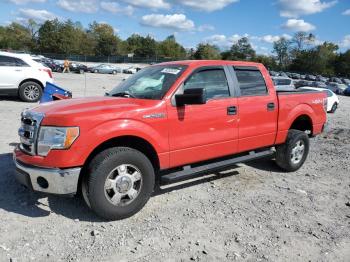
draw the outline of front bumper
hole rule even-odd
[[[81,168],[62,169],[54,168],[46,168],[38,167],[26,164],[19,162],[14,156],[14,160],[16,167],[16,173],[15,177],[18,182],[35,191],[53,194],[62,195],[72,195],[76,194],[78,186],[79,177]]]

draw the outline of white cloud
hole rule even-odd
[[[279,0],[278,4],[280,8],[280,15],[284,17],[293,18],[297,18],[304,15],[307,15],[321,12],[333,6],[338,2],[336,1],[331,1],[311,0]]]
[[[211,12],[213,11],[220,10],[229,5],[235,2],[237,2],[240,0],[200,0],[202,1],[194,0],[177,0],[175,1],[185,6],[191,7],[191,8],[203,11]]]
[[[316,29],[317,28],[313,25],[304,21],[305,20],[299,19],[301,20],[295,19],[289,19],[286,23],[282,25],[282,28],[297,32],[297,31],[308,32]]]
[[[158,9],[168,9],[171,7],[169,3],[168,3],[163,0],[121,0],[124,2],[137,7],[142,7],[149,8],[157,10]]]
[[[195,25],[193,21],[188,19],[187,18],[184,14],[162,15],[164,14],[149,14],[151,15],[146,15],[142,17],[141,22],[142,25],[150,26],[153,27],[166,28],[183,31],[190,31],[195,29]]]
[[[272,44],[272,43],[277,41],[281,39],[282,37],[288,40],[293,39],[291,38],[293,37],[288,34],[276,35],[272,35],[268,34],[260,37],[252,36],[251,39],[267,43]]]
[[[57,5],[64,9],[68,11],[75,12],[90,13],[94,13],[98,11],[98,1],[96,0],[58,0]]]
[[[348,9],[346,10],[341,14],[346,15],[350,15],[350,9]]]
[[[342,41],[340,42],[339,46],[343,48],[350,48],[350,35],[346,35]]]
[[[215,29],[215,27],[211,25],[205,24],[200,26],[199,26],[197,30],[200,32],[209,31],[214,31]]]
[[[9,0],[10,2],[15,4],[18,5],[22,5],[30,3],[44,3],[47,1],[45,0]]]
[[[43,22],[47,20],[52,20],[59,17],[56,15],[46,10],[27,9],[20,9],[19,11],[20,17],[16,19],[19,21],[22,21],[30,19],[32,19],[39,22]]]
[[[115,14],[119,14],[117,13],[124,14],[130,16],[133,14],[134,10],[134,8],[130,5],[129,5],[125,7],[119,6],[121,5],[116,2],[108,2],[102,1],[101,4],[100,3],[102,9],[106,11]]]
[[[205,42],[210,44],[225,48],[231,47],[235,42],[236,44],[238,40],[244,37],[250,38],[251,37],[247,34],[242,35],[236,34],[233,35],[228,37],[228,36],[225,35],[215,34],[204,39]]]

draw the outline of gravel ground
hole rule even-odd
[[[122,221],[112,222],[105,222],[90,212],[80,197],[68,198],[49,196],[31,192],[17,184],[13,176],[14,170],[11,153],[18,140],[19,114],[23,109],[32,105],[7,98],[0,98],[0,122],[1,126],[0,149],[0,261],[192,261],[350,261],[350,167],[349,163],[350,151],[350,97],[340,97],[341,106],[335,115],[329,115],[330,128],[328,132],[312,140],[310,156],[303,167],[296,173],[281,173],[272,160],[262,160],[240,165],[231,170],[168,186],[157,187],[153,196],[144,209],[133,217]],[[72,90],[74,96],[93,95],[102,95],[122,80],[124,76],[56,74],[57,83]],[[84,89],[85,76],[87,85]]]

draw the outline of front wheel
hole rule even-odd
[[[304,163],[308,155],[309,151],[309,140],[308,136],[305,132],[297,130],[289,130],[286,142],[282,145],[276,146],[276,162],[279,167],[288,172],[293,172],[299,169]]]
[[[88,168],[89,179],[86,185],[84,198],[88,206],[98,215],[109,220],[117,220],[127,218],[133,215],[143,208],[149,199],[154,189],[155,178],[153,166],[148,158],[143,154],[135,149],[124,147],[114,147],[101,152],[92,160]]]

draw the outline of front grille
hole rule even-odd
[[[36,147],[39,130],[39,128],[43,118],[44,118],[44,114],[30,111],[27,110],[22,112],[21,117],[21,126],[18,132],[18,133],[20,137],[20,149],[25,152],[31,155],[35,155],[36,153]]]

